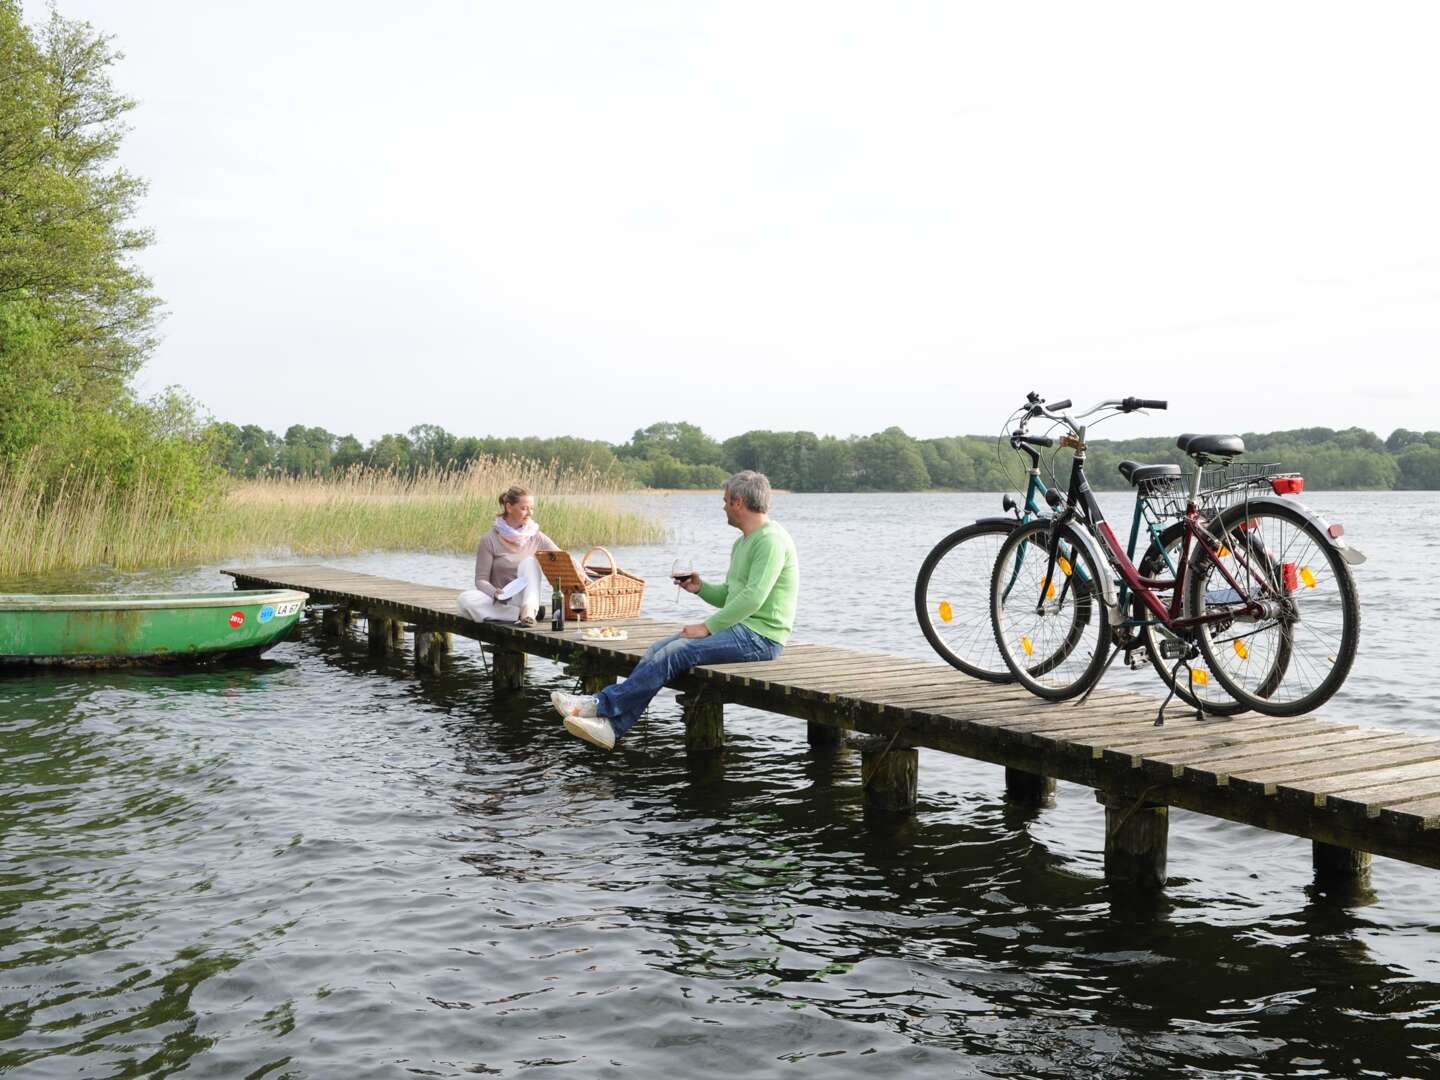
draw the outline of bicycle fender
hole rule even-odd
[[[1250,498],[1248,502],[1249,506],[1268,504],[1289,506],[1309,518],[1345,562],[1351,565],[1358,565],[1366,562],[1367,556],[1357,548],[1350,545],[1343,539],[1343,527],[1339,527],[1333,533],[1331,524],[1325,517],[1296,498],[1263,495]],[[1247,504],[1236,504],[1242,506]]]
[[[1110,612],[1112,626],[1119,626],[1122,621],[1116,585],[1109,558],[1103,552],[1098,541],[1087,529],[1077,528],[1072,525],[1066,527],[1066,535],[1084,547],[1100,576],[1099,584],[1102,601]]]
[[[1003,524],[1012,527],[1018,526],[1020,523],[1016,518],[1009,516],[991,516],[977,519],[972,523],[978,525]]]

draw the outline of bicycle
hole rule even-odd
[[[989,611],[990,576],[1002,545],[1017,526],[1050,514],[1044,504],[1059,505],[1057,496],[1041,477],[1039,449],[1055,446],[1053,437],[1030,435],[1026,429],[1045,399],[1032,392],[1018,413],[1020,420],[1007,437],[1012,449],[1028,457],[1027,480],[1022,505],[1007,493],[1001,504],[1009,516],[983,517],[945,536],[928,553],[917,574],[914,597],[917,620],[926,639],[942,659],[964,673],[983,680],[1000,683],[1014,681],[996,640]],[[1122,474],[1137,490],[1126,554],[1133,559],[1143,531],[1149,543],[1140,565],[1174,569],[1172,552],[1179,522],[1167,523],[1154,494],[1179,481],[1181,469],[1173,464],[1146,465],[1126,460],[1119,465]],[[1197,669],[1195,685],[1175,689],[1185,702],[1215,715],[1232,715],[1247,710]],[[1174,684],[1170,667],[1156,663],[1156,670],[1167,683]],[[1074,643],[1068,635],[1059,642],[1053,660]],[[1071,407],[1069,399],[1047,406],[1054,413]],[[1126,596],[1119,597],[1123,611]]]
[[[1059,442],[1073,451],[1068,491],[1055,516],[1018,525],[1002,545],[991,578],[991,618],[997,646],[1013,677],[1037,696],[1062,701],[1092,690],[1120,647],[1129,652],[1138,646],[1122,615],[1118,580],[1127,589],[1152,661],[1175,660],[1169,684],[1179,693],[1179,669],[1186,666],[1193,691],[1193,661],[1200,656],[1233,701],[1268,715],[1293,716],[1315,709],[1337,691],[1353,664],[1359,633],[1358,598],[1349,565],[1365,558],[1343,540],[1343,527],[1281,497],[1304,488],[1296,476],[1247,476],[1207,487],[1203,478],[1208,465],[1229,466],[1245,449],[1237,435],[1182,435],[1176,443],[1195,462],[1178,527],[1178,556],[1172,578],[1142,575],[1117,540],[1085,477],[1085,418],[1103,412],[1166,407],[1164,402],[1129,398],[1104,401],[1074,416],[1036,404],[1030,410],[1069,429]],[[1061,643],[1073,639],[1062,662],[1050,663]],[[1253,494],[1263,481],[1274,494]]]

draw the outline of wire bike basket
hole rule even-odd
[[[1274,490],[1276,480],[1300,479],[1299,474],[1284,470],[1280,463],[1245,462],[1205,469],[1202,475],[1197,507],[1207,516],[1248,499],[1257,492]],[[1191,470],[1177,476],[1163,476],[1143,481],[1138,486],[1138,493],[1163,516],[1180,517],[1186,512],[1195,473]]]

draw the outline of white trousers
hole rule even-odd
[[[537,560],[532,557],[522,560],[518,565],[517,579],[525,581],[523,591],[505,602],[500,602],[478,589],[467,590],[460,594],[457,601],[461,612],[467,617],[477,621],[488,620],[504,622],[513,622],[519,619],[523,611],[527,610],[533,615],[539,606],[543,579],[543,575]]]

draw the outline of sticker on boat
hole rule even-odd
[[[274,616],[282,618],[294,614],[300,610],[303,604],[303,601],[289,601],[274,606],[273,612]]]
[[[257,615],[259,623],[268,623],[276,614],[275,606],[269,605],[262,606]]]
[[[238,628],[245,622],[245,616],[242,611],[236,610],[231,613],[229,617],[229,623],[232,628]]]

